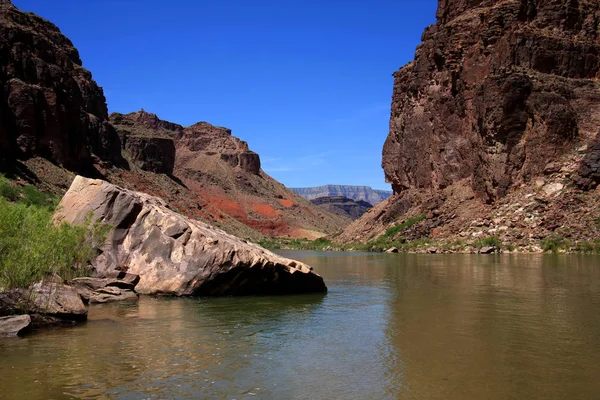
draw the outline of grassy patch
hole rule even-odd
[[[400,232],[413,226],[417,223],[422,221],[425,219],[425,215],[420,215],[420,216],[409,218],[404,222],[397,225],[391,227],[387,229],[383,236],[385,238],[392,238],[396,236]]]
[[[18,202],[27,205],[31,205],[39,207],[46,207],[52,209],[54,209],[58,203],[59,199],[57,196],[40,191],[36,187],[28,185],[29,186],[20,187],[15,185],[8,179],[4,176],[0,174],[0,197],[10,202]]]

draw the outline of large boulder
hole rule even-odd
[[[28,296],[31,302],[28,306],[28,312],[33,315],[34,326],[41,325],[46,325],[48,321],[64,322],[79,321],[85,321],[87,318],[87,309],[77,291],[71,286],[59,283],[48,281],[36,283],[28,289],[22,290],[23,294]],[[43,322],[40,324],[37,323],[38,320]]]
[[[197,295],[226,295],[283,294],[327,291],[323,279],[305,264],[281,257],[258,246],[230,235],[221,230],[198,221],[187,218],[167,208],[163,200],[143,193],[130,191],[100,180],[94,180],[77,176],[62,200],[55,215],[55,222],[82,223],[91,212],[94,218],[112,226],[102,253],[93,263],[99,274],[109,274],[115,271],[124,271],[141,276],[135,290],[142,294]]]

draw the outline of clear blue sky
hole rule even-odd
[[[110,112],[130,112],[142,109],[158,114],[160,118],[187,125],[202,121],[231,128],[234,135],[248,142],[251,149],[260,154],[264,170],[290,188],[329,184],[369,185],[375,188],[388,189],[381,167],[381,150],[387,134],[394,71],[412,59],[424,28],[435,21],[436,0],[199,0],[12,0],[20,9],[37,13],[58,25],[79,50],[84,65],[104,89]]]

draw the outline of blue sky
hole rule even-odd
[[[264,170],[290,188],[330,184],[370,185],[375,188],[388,189],[381,167],[381,150],[388,131],[389,113],[393,82],[392,73],[411,60],[424,28],[435,21],[436,0],[215,0],[211,1],[177,0],[12,0],[15,5],[25,11],[32,11],[54,22],[74,43],[80,52],[84,65],[104,89],[110,112],[130,112],[142,109],[158,114],[160,118],[187,125],[202,121],[231,128],[234,135],[248,142],[251,149],[260,154]]]

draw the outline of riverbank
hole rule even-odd
[[[502,253],[535,254],[550,253],[573,254],[600,254],[600,240],[592,241],[581,241],[573,242],[558,235],[537,240],[530,240],[525,243],[521,242],[503,242],[496,236],[487,236],[468,241],[461,238],[446,240],[436,240],[428,238],[422,238],[414,240],[389,240],[385,237],[363,243],[351,243],[339,244],[328,238],[323,238],[312,241],[307,239],[295,239],[273,238],[259,242],[261,246],[273,250],[283,249],[288,250],[303,250],[361,252],[380,252],[426,254],[481,254]]]

